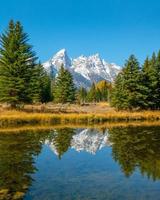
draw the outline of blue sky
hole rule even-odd
[[[82,54],[86,55],[90,55],[98,52],[101,56],[110,62],[114,62],[122,66],[124,62],[130,54],[135,54],[141,63],[147,55],[151,55],[153,51],[157,52],[160,48],[160,0],[87,0],[10,0],[0,0],[0,32],[2,32],[6,27],[10,19],[20,20],[24,26],[25,30],[30,35],[30,42],[34,47],[34,49],[42,62],[47,60],[57,51],[63,48],[67,49],[68,53],[72,58]]]

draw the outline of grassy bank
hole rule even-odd
[[[42,125],[47,124],[92,124],[102,124],[106,122],[117,122],[138,121],[159,121],[160,124],[160,111],[151,111],[131,112],[117,112],[113,110],[105,113],[81,113],[73,114],[75,113],[66,114],[58,113],[54,114],[50,113],[31,113],[16,111],[4,111],[0,112],[0,127],[8,126],[23,125],[28,124],[33,125],[38,124]]]

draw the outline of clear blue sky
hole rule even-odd
[[[160,0],[0,0],[0,32],[2,32],[7,26],[9,19],[20,20],[24,26],[25,30],[29,35],[31,44],[34,45],[34,49],[42,62],[49,59],[55,52],[62,48],[66,48],[70,57],[75,57],[82,54],[89,55],[98,52],[104,58],[109,61],[122,65],[127,57],[133,53],[137,56],[141,63],[147,55],[151,55],[153,51],[157,52],[160,47]]]

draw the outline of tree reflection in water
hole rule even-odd
[[[48,139],[47,142],[51,147],[57,155],[59,158],[60,159],[61,159],[63,154],[67,151],[70,146],[72,137],[75,134],[75,130],[71,128],[63,128],[61,129],[53,130],[50,135],[49,141]]]
[[[56,154],[58,155],[59,159],[63,159],[63,154],[67,152],[70,147],[77,151],[85,151],[94,154],[103,147],[110,145],[112,146],[112,157],[120,166],[123,172],[127,177],[131,176],[136,169],[139,169],[142,175],[146,176],[150,179],[155,180],[160,180],[160,131],[159,127],[120,127],[100,130],[96,129],[77,129],[67,128],[55,129],[47,132],[41,131],[36,132],[26,131],[20,133],[8,134],[0,134],[0,199],[23,199],[24,195],[32,184],[32,174],[36,172],[35,162],[35,158],[40,154],[43,144],[49,144]]]
[[[38,155],[40,153],[42,144],[45,137],[45,135],[31,132],[22,132],[24,133],[14,134],[0,134],[0,199],[21,199],[26,192],[29,186],[31,185],[32,181],[31,174],[35,173],[36,169],[35,165],[34,164],[34,157]]]
[[[137,168],[139,169],[142,175],[147,175],[147,177],[153,179],[151,180],[155,180],[160,179],[160,128],[158,127],[123,127],[120,128],[114,128],[110,129],[109,133],[109,139],[112,144],[112,155],[114,159],[118,162],[121,167],[122,170],[126,176],[130,176],[135,170]]]

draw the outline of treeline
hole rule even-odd
[[[89,102],[94,102],[94,103],[98,102],[102,102],[102,101],[104,102],[109,100],[111,88],[111,83],[108,82],[104,80],[103,80],[96,83],[92,83],[92,87],[91,85],[90,89],[86,90],[85,88],[81,87],[81,88],[77,90],[77,102],[81,104]]]
[[[53,101],[57,103],[71,103],[75,102],[81,104],[82,104],[90,102],[94,102],[107,101],[109,96],[109,91],[111,88],[111,84],[104,80],[97,83],[93,83],[91,87],[88,90],[83,87],[81,87],[78,89],[75,87],[72,76],[68,70],[63,67],[63,64],[60,69],[57,77],[52,81],[53,89]]]
[[[157,56],[154,52],[151,58],[147,57],[142,67],[140,65],[138,61],[135,57],[134,55],[131,55],[129,59],[126,61],[125,65],[122,70],[118,75],[115,81],[114,86],[112,92],[112,102],[111,100],[112,105],[118,109],[122,109],[126,110],[127,109],[131,110],[136,109],[144,109],[159,110],[160,108],[160,50]]]

